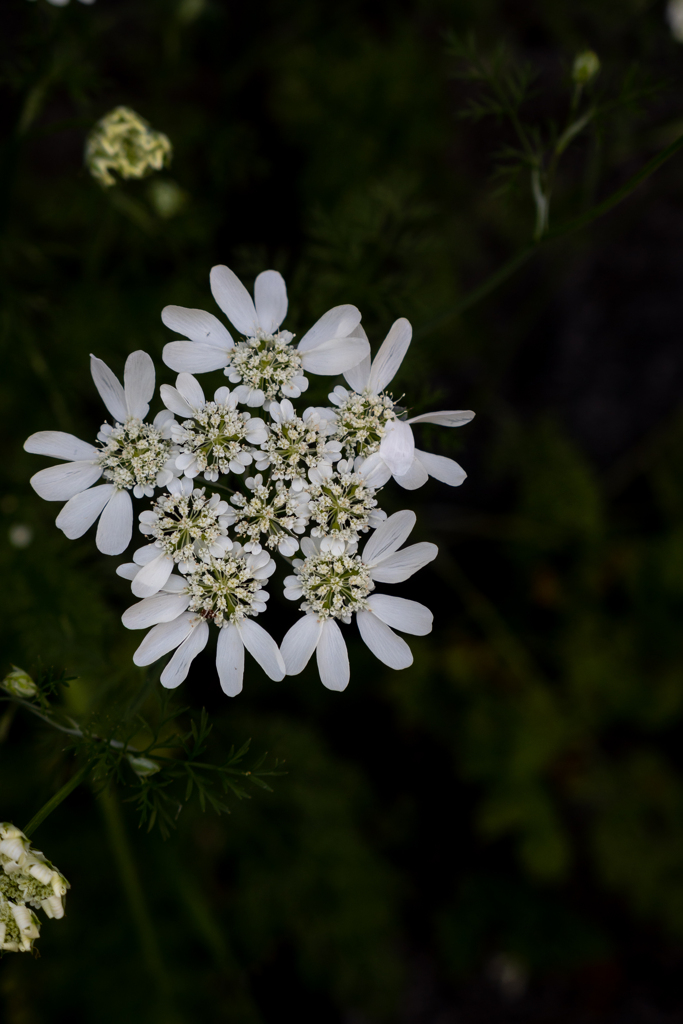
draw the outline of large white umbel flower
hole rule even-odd
[[[218,305],[245,340],[235,342],[227,329],[215,315],[204,311],[172,305],[166,306],[162,312],[163,323],[189,340],[171,342],[164,347],[163,360],[171,369],[196,374],[222,368],[232,383],[243,384],[246,405],[257,407],[281,397],[296,398],[308,387],[306,373],[337,375],[359,363],[369,352],[368,340],[351,332],[360,324],[361,314],[354,305],[342,305],[328,310],[301,339],[295,348],[291,343],[295,335],[279,329],[289,308],[285,283],[278,271],[266,270],[256,277],[253,298],[231,269],[220,264],[211,270],[210,279],[212,293]]]
[[[357,467],[372,486],[379,487],[392,477],[405,489],[415,489],[423,485],[430,476],[452,486],[459,486],[467,476],[464,470],[452,459],[418,450],[415,445],[412,424],[432,423],[450,427],[463,426],[475,417],[472,411],[437,411],[406,419],[399,418],[396,410],[397,404],[386,390],[401,366],[412,339],[412,327],[407,319],[401,318],[394,323],[372,362],[369,354],[358,364],[343,373],[353,391],[338,385],[329,396],[336,409],[338,428],[333,436],[341,441],[350,454],[360,451]],[[354,333],[365,338],[362,326],[358,325]]]
[[[70,540],[81,537],[99,517],[96,544],[101,553],[118,555],[128,546],[132,534],[133,510],[130,491],[137,497],[152,497],[155,486],[163,487],[173,479],[170,434],[172,413],[166,410],[157,415],[152,424],[144,423],[155,386],[154,365],[149,355],[140,349],[127,357],[124,372],[124,387],[103,360],[91,355],[91,371],[94,382],[107,409],[114,419],[114,425],[103,424],[98,435],[99,448],[62,431],[40,431],[30,436],[24,445],[26,451],[63,460],[63,464],[39,471],[30,479],[34,490],[46,501],[66,501],[56,520],[56,524]],[[103,477],[107,482],[93,486]]]
[[[435,544],[423,542],[400,549],[414,527],[416,515],[405,509],[389,517],[372,533],[359,556],[355,544],[347,545],[343,554],[321,550],[320,543],[305,537],[300,544],[306,558],[294,560],[295,574],[285,579],[285,596],[291,600],[305,599],[301,606],[305,613],[285,636],[281,648],[288,674],[295,675],[303,671],[315,650],[321,681],[328,689],[340,691],[346,689],[350,674],[348,651],[337,621],[350,623],[354,614],[363,640],[376,657],[391,668],[400,669],[410,666],[413,660],[409,645],[392,630],[424,636],[432,630],[433,614],[421,603],[389,595],[373,593],[376,583],[396,583],[404,581],[437,556],[438,550]]]

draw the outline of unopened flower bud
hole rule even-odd
[[[139,778],[145,778],[157,773],[160,769],[160,765],[152,759],[141,756],[137,757],[132,755],[128,755],[128,759],[131,766]]]
[[[586,50],[578,54],[575,59],[573,66],[572,75],[574,82],[580,85],[585,85],[597,75],[600,69],[600,61],[596,53],[590,50]]]
[[[36,684],[32,678],[22,669],[14,666],[12,671],[5,676],[0,686],[13,696],[25,699],[29,699],[35,697],[39,692]]]
[[[106,115],[95,125],[87,139],[85,154],[85,161],[92,175],[106,187],[116,185],[116,179],[111,172],[116,171],[123,179],[142,178],[170,163],[173,148],[167,136],[152,129],[148,122],[130,108],[122,106],[116,108]]]

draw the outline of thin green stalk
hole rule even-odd
[[[92,768],[92,762],[89,761],[78,770],[71,778],[53,797],[48,800],[23,829],[24,834],[29,837],[33,834],[38,827],[70,794],[86,777]]]
[[[603,201],[579,216],[551,230],[540,239],[529,244],[513,256],[479,286],[447,310],[415,331],[415,337],[424,337],[431,333],[469,309],[491,293],[508,278],[544,245],[579,230],[606,214],[624,200],[643,182],[679,151],[683,148],[683,134],[677,140],[650,160],[620,188]]]

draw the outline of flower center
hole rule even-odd
[[[338,406],[338,424],[334,435],[343,445],[347,455],[352,456],[358,454],[368,456],[377,451],[389,421],[397,418],[393,408],[395,404],[390,395],[383,393],[378,395],[365,391],[361,393],[350,392],[346,400]]]
[[[335,534],[346,540],[356,540],[358,532],[367,530],[370,516],[378,504],[374,496],[374,491],[363,484],[361,478],[356,474],[340,474],[337,478],[309,488],[310,500],[308,507],[311,519],[318,524],[312,531],[312,535],[320,537]]]
[[[173,430],[173,440],[180,445],[183,452],[194,455],[198,465],[198,471],[205,473],[209,479],[218,479],[219,473],[229,473],[230,463],[242,452],[251,450],[245,440],[250,417],[249,413],[239,412],[225,405],[219,405],[214,402],[207,402],[202,410],[196,413],[194,417],[185,421]]]
[[[284,535],[288,535],[297,527],[305,527],[305,519],[301,518],[302,507],[284,486],[274,487],[260,485],[255,488],[249,501],[243,494],[236,494],[231,499],[231,503],[237,507],[234,531],[252,543],[262,543],[270,549],[275,548]]]
[[[207,563],[188,576],[188,591],[191,597],[189,610],[197,612],[207,619],[212,619],[218,627],[240,622],[244,617],[257,613],[252,607],[257,593],[261,587],[261,582],[254,578],[245,558],[229,555],[221,559],[211,557]]]
[[[367,597],[375,587],[370,577],[369,570],[358,555],[336,555],[324,552],[306,559],[297,571],[306,601],[302,604],[303,608],[315,612],[319,618],[333,617],[349,622],[352,613],[367,608]]]
[[[165,552],[173,557],[175,561],[193,561],[195,555],[200,554],[216,541],[218,537],[227,535],[227,529],[221,525],[220,518],[227,508],[226,502],[219,502],[217,494],[207,500],[202,489],[196,489],[190,496],[165,494],[154,504],[150,513],[143,513],[143,530],[152,534]]]
[[[236,343],[231,355],[231,361],[225,372],[232,382],[241,382],[253,389],[263,391],[266,400],[274,400],[280,393],[282,388],[291,383],[294,378],[303,376],[301,358],[297,350],[291,348],[290,343],[294,336],[290,332],[284,331],[271,336],[260,331],[256,337]]]
[[[158,474],[164,467],[169,457],[170,443],[163,438],[160,430],[137,419],[129,419],[124,425],[118,424],[110,429],[106,423],[102,428],[99,438],[102,449],[98,460],[103,469],[103,477],[122,489],[130,489],[137,485],[143,487],[154,486]]]
[[[312,419],[308,423],[298,417],[270,424],[270,433],[266,442],[261,445],[261,449],[267,453],[272,469],[272,479],[291,479],[305,474],[308,469],[318,464],[324,459],[327,440]]]

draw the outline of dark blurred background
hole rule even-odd
[[[179,697],[212,715],[214,757],[251,736],[253,753],[285,758],[287,773],[221,817],[186,806],[169,841],[140,829],[132,807],[122,807],[164,964],[151,974],[121,886],[98,802],[83,785],[39,829],[34,840],[73,882],[65,921],[44,923],[39,959],[12,954],[0,960],[0,1020],[5,1024],[220,1021],[271,1024],[287,1015],[334,1024],[584,1024],[667,1024],[683,1020],[683,350],[683,155],[672,159],[620,206],[588,228],[552,243],[466,315],[432,323],[529,241],[534,220],[527,183],[500,197],[489,179],[496,150],[512,141],[506,126],[458,118],[472,88],[458,79],[445,34],[475,32],[484,51],[501,42],[539,72],[532,117],[564,117],[574,54],[590,46],[602,59],[601,88],[614,91],[632,67],[661,89],[639,104],[619,109],[568,156],[551,217],[564,221],[613,191],[683,130],[683,48],[670,37],[662,3],[645,0],[394,0],[241,4],[216,0],[106,0],[57,10],[42,0],[4,0],[0,38],[3,140],[0,188],[2,483],[0,506],[2,669],[54,667],[77,677],[65,699],[102,714],[143,683],[130,658],[139,640],[119,623],[130,592],[89,536],[71,543],[52,524],[59,506],[39,501],[27,480],[45,462],[21,451],[28,433],[54,427],[91,439],[103,416],[86,358],[93,351],[120,374],[129,351],[149,350],[164,382],[162,306],[173,303],[215,310],[207,279],[211,265],[226,262],[250,285],[259,270],[275,266],[289,282],[290,328],[300,333],[332,304],[356,303],[375,349],[399,315],[412,321],[416,339],[393,387],[417,413],[433,408],[473,408],[478,418],[461,431],[422,427],[421,446],[461,460],[470,477],[458,491],[433,481],[413,495],[387,486],[386,508],[415,507],[418,538],[437,541],[440,557],[400,591],[435,610],[435,633],[412,642],[416,664],[404,673],[382,669],[349,627],[353,680],[344,695],[323,690],[313,665],[301,676],[272,684],[251,661],[243,694],[231,702],[219,690],[210,652],[198,660]],[[83,166],[84,137],[95,121],[118,103],[133,107],[174,143],[174,163],[159,176],[102,190]],[[23,825],[74,769],[58,735],[19,712],[0,743],[0,817]],[[184,200],[172,217],[159,212],[157,182],[175,182]],[[270,611],[278,641],[294,616],[277,586]]]

